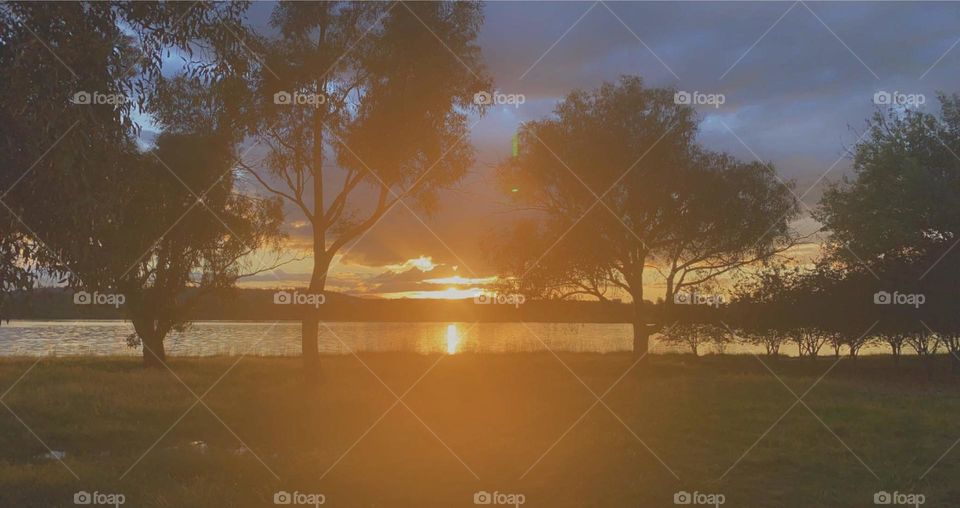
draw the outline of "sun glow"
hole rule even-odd
[[[402,298],[421,299],[438,299],[455,300],[473,298],[485,292],[480,288],[459,289],[450,287],[443,290],[408,291],[382,294],[382,297],[390,299]]]
[[[428,272],[433,270],[437,265],[432,260],[432,256],[424,256],[422,255],[417,258],[409,259],[401,264],[397,264],[385,265],[387,269],[393,272],[398,273],[406,271],[415,268],[423,272]]]
[[[433,284],[448,284],[471,285],[479,284],[483,285],[492,283],[496,281],[498,277],[494,276],[478,278],[469,278],[458,275],[454,275],[446,277],[426,279],[422,282]]]

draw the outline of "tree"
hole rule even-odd
[[[227,62],[221,59],[199,61],[189,58],[194,49],[209,48],[216,54],[237,43],[230,38],[218,37],[238,21],[245,4],[152,4],[135,2],[42,4],[23,2],[0,5],[0,62],[6,71],[0,76],[0,160],[4,224],[13,226],[3,233],[6,242],[24,238],[30,249],[12,249],[30,255],[30,261],[72,283],[77,281],[73,268],[89,245],[95,218],[110,218],[114,193],[109,184],[134,145],[134,139],[140,132],[133,115],[152,101],[165,51],[181,51],[186,61],[185,73],[198,81],[223,72]],[[98,96],[110,99],[110,103],[95,103]],[[64,198],[51,201],[50,194]]]
[[[691,163],[704,171],[687,183],[686,201],[669,246],[655,253],[655,265],[666,282],[664,302],[670,306],[678,293],[701,287],[730,272],[757,265],[761,262],[782,254],[797,245],[799,239],[788,224],[799,215],[799,203],[793,198],[791,187],[781,182],[772,166],[759,162],[743,163],[729,155],[697,150]]]
[[[92,92],[122,96],[131,80],[118,77],[119,69],[132,65],[130,42],[117,27],[114,9],[105,4],[33,4],[24,2],[0,4],[0,64],[5,70],[0,76],[0,196],[1,203],[3,292],[29,288],[42,269],[59,279],[71,275],[64,252],[81,248],[90,241],[90,218],[106,215],[110,194],[104,185],[124,149],[129,148],[132,102],[124,101],[113,106],[71,105],[75,93]]]
[[[609,287],[630,295],[634,308],[634,352],[641,356],[648,351],[650,328],[644,301],[645,270],[674,262],[674,273],[682,287],[704,283],[736,267],[765,258],[781,245],[795,206],[789,192],[783,192],[768,165],[740,163],[725,155],[709,154],[695,145],[696,119],[692,108],[674,103],[674,90],[645,88],[640,77],[623,77],[616,83],[605,83],[594,91],[575,90],[556,106],[553,117],[523,124],[519,130],[520,153],[499,165],[498,178],[519,207],[533,212],[539,221],[538,233],[530,235],[535,243],[550,238],[545,250],[532,257],[517,257],[501,269],[510,274],[516,290],[561,296],[590,295],[601,297]],[[529,247],[511,245],[510,241],[524,240],[515,232],[505,234],[502,248],[527,252]],[[768,228],[773,234],[761,235]]]
[[[913,348],[917,355],[923,356],[936,354],[940,344],[940,339],[936,334],[925,330],[919,330],[906,336],[906,343]]]
[[[239,58],[241,42],[228,32],[238,30],[245,3],[198,4],[115,2],[91,4],[54,4],[6,3],[0,9],[0,59],[6,70],[0,80],[0,134],[3,199],[11,220],[4,220],[5,272],[10,273],[9,262],[33,275],[44,269],[73,287],[126,292],[128,313],[143,344],[146,363],[163,361],[163,338],[169,330],[185,325],[187,304],[183,299],[186,286],[224,287],[241,275],[245,255],[276,236],[277,205],[234,194],[230,162],[235,134],[230,132],[223,99],[245,71],[245,58]],[[137,144],[141,129],[134,119],[137,112],[153,115],[165,127],[180,131],[161,134],[156,148],[144,153]],[[179,109],[170,107],[170,86],[204,91],[219,114],[211,116],[195,107],[198,95],[183,96]],[[183,70],[174,79],[162,75],[163,63],[173,52],[182,58]],[[202,202],[208,217],[198,217],[192,208],[202,201],[184,186],[190,183],[211,189]],[[4,281],[4,289],[23,284],[16,271]],[[166,161],[178,166],[181,172],[174,177]],[[188,118],[198,128],[183,130]],[[209,210],[220,216],[215,225]],[[188,225],[177,223],[191,214]]]
[[[858,335],[848,334],[841,334],[842,340],[842,344],[848,347],[848,353],[851,358],[856,358],[859,354],[862,348],[868,345],[875,343],[877,339],[876,335],[871,335],[867,333],[862,333]]]
[[[785,295],[793,288],[800,273],[799,268],[795,266],[791,267],[781,260],[769,260],[752,272],[740,274],[733,290],[733,300],[727,309],[727,319],[731,325],[743,332],[754,344],[762,345],[767,355],[778,355],[781,347],[790,337],[791,325],[789,321],[790,305]]]
[[[911,345],[919,355],[935,353],[943,339],[957,334],[955,287],[960,283],[960,256],[954,248],[960,239],[960,158],[960,97],[939,94],[941,115],[911,109],[878,111],[868,122],[864,138],[855,148],[854,175],[832,185],[824,195],[815,216],[831,233],[829,249],[835,258],[852,266],[863,263],[876,279],[873,289],[891,295],[901,294],[923,297],[924,303],[913,306],[893,304],[876,308],[882,335],[897,357],[904,344]],[[954,358],[954,368],[960,373],[960,359]]]
[[[523,277],[503,277],[496,280],[492,287],[495,292],[509,294],[523,294],[530,298],[559,300],[566,299],[595,298],[604,302],[609,301],[609,297],[618,287],[611,282],[616,276],[613,267],[603,263],[598,251],[586,249],[564,250],[563,255],[543,256],[554,248],[564,248],[556,244],[557,237],[550,236],[555,232],[545,228],[535,220],[525,219],[516,222],[509,228],[488,232],[482,243],[486,245],[497,245],[498,248],[489,249],[488,257],[493,265],[498,267],[504,274],[523,274]]]
[[[891,353],[894,357],[895,361],[899,361],[907,337],[906,334],[895,332],[881,332],[880,335],[881,340],[890,346]]]
[[[666,333],[661,334],[660,340],[667,344],[677,346],[686,347],[694,357],[698,357],[699,353],[700,347],[711,341],[711,336],[706,327],[711,325],[701,325],[685,323],[671,327]]]
[[[338,252],[373,226],[391,208],[407,199],[429,211],[436,205],[436,190],[458,182],[472,162],[472,148],[462,140],[467,134],[467,112],[481,108],[472,101],[476,91],[490,89],[475,41],[483,17],[478,3],[419,3],[405,4],[326,2],[278,4],[270,20],[280,36],[274,39],[259,38],[257,45],[264,57],[252,84],[257,93],[255,122],[249,131],[268,148],[261,163],[244,165],[266,190],[284,199],[306,218],[312,229],[313,270],[308,291],[323,293],[330,265]],[[317,347],[319,320],[315,312],[306,311],[302,321],[302,352],[308,371],[320,360]],[[274,102],[274,94],[292,100]],[[309,105],[297,104],[301,96]]]
[[[117,264],[110,271],[115,286],[126,298],[125,310],[143,344],[145,365],[154,366],[165,360],[163,341],[170,330],[183,330],[189,320],[190,312],[201,297],[215,290],[232,287],[237,280],[265,269],[256,254],[259,249],[279,249],[281,239],[282,211],[278,200],[264,200],[235,192],[232,169],[235,156],[230,141],[212,135],[190,134],[162,134],[153,153],[141,156],[141,163],[129,176],[135,180],[130,187],[123,218],[110,233],[102,232],[100,236],[103,248],[124,261],[123,272]],[[194,189],[205,189],[201,206],[194,206],[199,197]],[[178,173],[175,178],[168,171]]]
[[[877,112],[867,124],[867,135],[855,148],[853,164],[854,179],[846,178],[828,187],[814,215],[830,233],[838,255],[854,261],[856,256],[868,264],[888,262],[892,258],[913,259],[933,251],[944,253],[960,234],[960,162],[954,154],[960,147],[960,104],[957,96],[949,97],[940,95],[942,117],[916,110]]]
[[[722,355],[726,354],[729,346],[737,342],[738,337],[724,326],[710,325],[709,328],[709,334],[710,342],[714,347],[716,353]]]
[[[0,320],[5,317],[8,304],[9,295],[17,291],[29,290],[33,287],[38,273],[43,267],[29,264],[34,257],[33,250],[35,246],[28,237],[20,232],[21,228],[12,218],[4,217],[4,222],[0,228]]]
[[[952,327],[951,329],[939,334],[940,344],[944,345],[951,358],[951,363],[954,373],[960,373],[960,333],[958,333],[956,327]]]
[[[748,335],[752,344],[762,345],[764,348],[765,354],[769,356],[778,356],[780,353],[780,348],[787,339],[786,334],[777,329],[771,329],[758,333],[753,333]]]

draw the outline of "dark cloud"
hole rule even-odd
[[[452,276],[457,273],[449,266],[439,266],[426,272],[416,268],[412,268],[399,272],[388,271],[370,279],[369,282],[371,291],[377,293],[396,293],[412,291],[421,291],[439,288],[423,281],[427,279]]]

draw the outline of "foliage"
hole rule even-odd
[[[523,223],[501,236],[500,245],[509,255],[497,264],[518,291],[552,297],[592,296],[604,300],[609,289],[628,294],[636,304],[635,351],[645,352],[644,335],[648,316],[641,315],[645,272],[650,268],[667,270],[669,299],[675,291],[705,284],[725,273],[772,256],[792,244],[788,223],[797,213],[795,200],[768,164],[742,163],[727,155],[708,152],[695,144],[696,118],[692,108],[675,103],[673,89],[646,88],[639,77],[624,76],[617,83],[606,83],[594,90],[573,90],[556,108],[552,117],[523,124],[519,133],[520,153],[500,164],[497,177],[504,188],[519,190],[511,194],[519,207],[536,213],[537,224]]]
[[[241,277],[258,271],[261,260],[255,255],[259,249],[279,248],[282,213],[278,200],[264,200],[234,192],[232,143],[212,135],[190,134],[162,134],[151,152],[140,156],[130,172],[119,220],[103,226],[98,232],[101,251],[110,256],[111,263],[103,267],[106,275],[102,280],[126,297],[126,311],[145,345],[162,355],[162,340],[170,330],[182,328],[187,322],[187,314],[199,297],[212,290],[231,287]],[[187,298],[183,293],[189,288],[199,288]]]
[[[232,185],[233,144],[238,138],[230,119],[239,77],[247,71],[246,58],[239,58],[243,42],[234,35],[247,3],[112,3],[5,3],[0,9],[0,62],[6,69],[0,81],[0,181],[4,187],[3,250],[3,291],[27,288],[36,274],[48,271],[72,287],[124,291],[137,333],[162,357],[162,340],[168,330],[185,324],[180,296],[187,287],[215,288],[228,286],[247,270],[245,256],[278,238],[279,205],[235,194]],[[149,114],[163,130],[152,149],[140,147],[142,130],[134,119]],[[180,58],[180,70],[171,76],[163,68],[173,54]]]
[[[468,112],[483,109],[472,101],[476,92],[491,89],[476,41],[483,18],[479,2],[384,3],[380,2],[321,2],[317,3],[279,3],[274,9],[269,23],[277,36],[249,33],[261,61],[247,77],[251,94],[244,98],[246,108],[254,112],[246,126],[247,132],[267,147],[265,156],[257,163],[241,164],[269,192],[281,198],[307,220],[312,232],[313,271],[308,290],[321,293],[325,289],[328,270],[336,254],[375,225],[395,205],[409,207],[404,198],[429,212],[437,207],[437,190],[459,183],[473,161],[473,150],[466,138]],[[318,319],[307,310],[302,322],[302,346],[306,365],[317,361]],[[276,97],[291,97],[288,103]]]

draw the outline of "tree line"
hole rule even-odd
[[[801,355],[816,356],[825,345],[855,356],[868,342],[883,341],[897,357],[907,345],[920,354],[948,351],[960,371],[960,305],[955,295],[960,278],[960,162],[960,98],[939,94],[939,113],[899,107],[876,110],[849,152],[853,173],[829,185],[812,213],[825,237],[813,259],[800,258],[796,248],[806,241],[791,227],[803,210],[792,183],[780,180],[771,163],[740,161],[727,154],[710,152],[695,142],[697,124],[693,112],[673,99],[674,89],[645,88],[640,77],[626,77],[590,91],[575,91],[560,102],[550,118],[524,124],[520,129],[521,151],[499,167],[499,178],[519,207],[530,211],[530,218],[493,237],[501,242],[495,258],[503,272],[516,276],[503,282],[503,289],[548,298],[609,298],[626,292],[634,303],[634,352],[646,355],[650,333],[661,332],[666,340],[687,345],[694,353],[703,341],[722,349],[734,340],[761,344],[773,355],[787,342],[795,343]],[[644,284],[654,278],[666,286],[661,305],[643,304]]]

